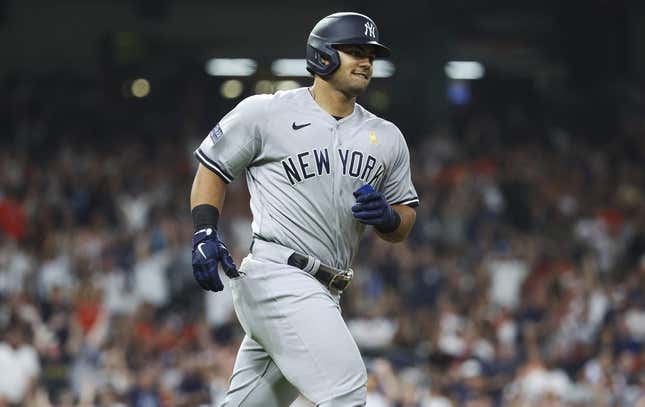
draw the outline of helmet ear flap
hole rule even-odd
[[[314,44],[308,44],[307,49],[307,70],[311,73],[324,77],[332,74],[340,65],[340,57],[337,50],[328,44],[323,44],[319,46],[315,46]]]

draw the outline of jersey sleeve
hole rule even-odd
[[[260,125],[266,118],[265,112],[268,106],[268,100],[262,96],[252,96],[242,101],[232,110],[221,119],[205,138],[194,153],[197,159],[206,167],[221,177],[225,183],[230,183],[246,169],[259,154],[261,143],[261,136]]]
[[[394,126],[397,138],[393,151],[394,155],[389,169],[386,173],[386,177],[383,184],[383,192],[387,200],[390,205],[406,205],[412,207],[418,207],[419,203],[419,199],[411,178],[410,161],[410,155],[406,141],[399,129]]]

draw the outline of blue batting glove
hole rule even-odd
[[[360,222],[367,225],[374,225],[380,232],[389,233],[397,229],[400,224],[400,217],[396,211],[390,206],[382,193],[375,191],[368,183],[353,193],[357,203],[352,208],[353,216]]]
[[[227,248],[218,238],[217,231],[214,227],[206,227],[194,233],[192,240],[192,265],[194,278],[204,290],[208,290],[216,292],[223,290],[223,285],[218,273],[218,264],[221,264],[224,272],[230,278],[238,277],[239,273]]]

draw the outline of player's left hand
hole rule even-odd
[[[387,201],[382,193],[375,191],[368,183],[353,193],[357,203],[352,208],[353,217],[364,224],[375,226],[380,232],[388,233],[397,229],[400,223],[400,217]]]
[[[215,228],[209,227],[197,231],[193,236],[192,264],[194,277],[199,284],[203,289],[218,292],[224,288],[218,273],[218,264],[221,264],[226,275],[230,278],[238,277],[239,273],[235,264],[227,248],[219,239]]]

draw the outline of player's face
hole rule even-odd
[[[355,97],[363,93],[371,80],[373,63],[376,55],[375,47],[370,45],[340,45],[336,47],[339,51],[340,61],[340,66],[329,79],[329,80],[337,89],[351,97]]]

